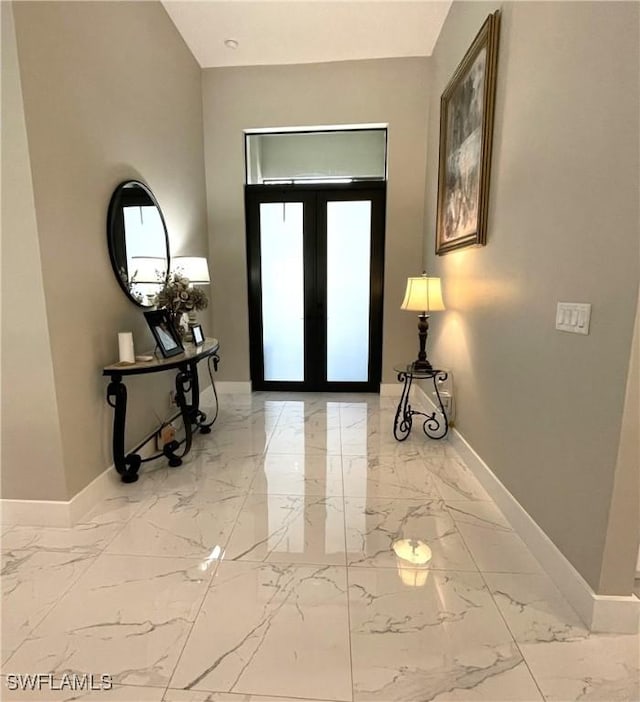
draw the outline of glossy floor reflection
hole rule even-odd
[[[639,652],[638,637],[590,635],[447,441],[434,442],[417,433],[401,444],[391,436],[395,400],[378,396],[256,393],[223,396],[219,420],[210,436],[197,436],[191,455],[180,469],[152,463],[134,485],[120,485],[73,530],[2,526],[2,700],[113,700],[117,702],[214,702],[322,700],[326,702],[461,700],[638,700]],[[8,690],[9,674],[51,672],[60,681],[66,673],[111,674],[115,686],[110,692],[66,690],[16,693]]]

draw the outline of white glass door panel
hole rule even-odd
[[[303,204],[299,202],[260,203],[260,242],[262,301],[262,337],[265,381],[304,381],[304,278],[303,255]]]
[[[369,374],[370,295],[371,259],[371,202],[366,200],[327,201],[327,382],[366,382]]]
[[[268,186],[246,186],[251,379],[253,390],[345,391],[350,390],[378,391],[381,371],[383,268],[384,264],[384,184],[369,187],[353,186],[318,188],[295,186],[272,189]]]

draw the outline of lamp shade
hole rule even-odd
[[[177,256],[172,259],[172,271],[180,273],[187,278],[193,284],[206,284],[210,283],[210,277],[207,259],[204,257],[182,256]]]
[[[162,284],[167,270],[167,259],[164,257],[150,257],[134,256],[131,258],[130,275],[131,282],[140,283],[149,283]]]
[[[445,308],[442,298],[441,285],[441,279],[436,277],[429,277],[425,275],[418,277],[409,277],[407,281],[407,285],[404,299],[400,308],[404,310],[423,312],[443,311]]]

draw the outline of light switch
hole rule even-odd
[[[572,303],[558,302],[556,316],[556,329],[558,330],[587,335],[589,331],[591,304],[587,303]]]

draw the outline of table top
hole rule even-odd
[[[203,344],[197,347],[192,343],[184,342],[184,353],[167,358],[160,357],[160,358],[154,356],[153,360],[147,361],[139,361],[135,363],[117,363],[105,366],[103,369],[103,376],[126,375],[131,375],[157,372],[179,367],[191,361],[197,361],[208,356],[215,354],[219,348],[219,343],[217,339],[213,338],[206,338]]]
[[[413,366],[413,362],[410,363],[394,365],[394,370],[398,373],[404,373],[410,375],[416,379],[428,379],[440,374],[447,374],[446,371],[436,368],[432,368],[431,370],[425,369],[416,370]]]

